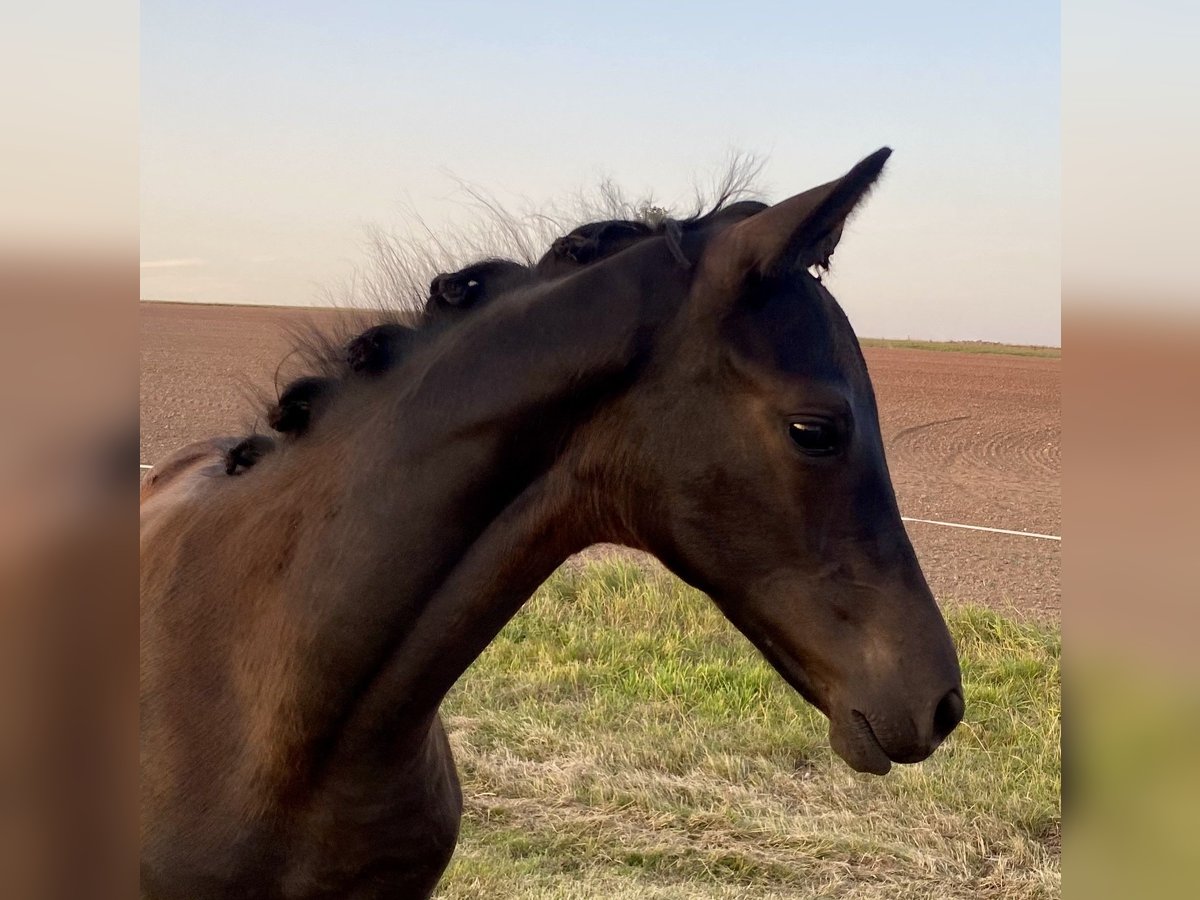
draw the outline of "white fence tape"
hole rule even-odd
[[[902,521],[977,531],[1056,541],[1061,541],[1061,536],[1017,530],[1013,530],[951,522],[908,517],[902,516]]]

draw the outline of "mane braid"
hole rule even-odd
[[[347,310],[348,318],[330,331],[311,324],[292,330],[293,349],[283,358],[297,356],[312,373],[291,378],[274,400],[264,398],[266,423],[277,433],[300,438],[325,406],[334,400],[342,385],[383,374],[409,356],[412,352],[438,338],[471,312],[538,281],[530,268],[514,261],[488,257],[453,273],[439,275],[433,280],[424,308],[420,312],[380,310],[373,314]]]
[[[685,239],[727,218],[732,221],[755,214],[767,205],[753,200],[734,200],[745,191],[728,185],[711,205],[681,219],[665,216],[654,222],[637,219],[609,219],[587,223],[554,240],[542,258],[533,266],[489,255],[453,273],[436,275],[422,309],[399,311],[379,309],[369,325],[358,315],[356,331],[331,334],[312,326],[293,333],[294,347],[286,358],[298,354],[316,373],[293,378],[273,402],[268,402],[264,417],[273,431],[297,439],[307,432],[318,413],[336,398],[341,385],[382,375],[419,349],[455,327],[459,320],[504,297],[576,272],[647,239],[663,238],[673,258],[686,270],[695,265],[685,246]],[[269,440],[251,442],[252,433],[229,459],[229,474],[245,471],[261,456],[276,448]]]

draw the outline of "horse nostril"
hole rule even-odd
[[[939,742],[949,735],[962,720],[965,710],[965,702],[960,688],[956,687],[948,692],[942,699],[937,706],[934,713],[934,738]]]

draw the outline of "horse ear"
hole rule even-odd
[[[826,266],[840,238],[846,219],[868,192],[880,174],[892,150],[884,147],[864,159],[840,178],[782,201],[729,228],[714,241],[711,263],[727,283],[736,283],[752,273],[765,275],[793,268],[807,268],[814,265]]]

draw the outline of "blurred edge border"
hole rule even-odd
[[[1071,1],[1063,5],[1064,614],[1066,673],[1064,883],[1071,896],[1097,898],[1192,896],[1194,837],[1200,830],[1200,658],[1195,651],[1200,602],[1194,569],[1200,506],[1200,400],[1200,276],[1193,247],[1199,186],[1190,170],[1200,142],[1200,119],[1182,112],[1200,105],[1200,73],[1184,35],[1195,34],[1200,15],[1195,5]]]
[[[0,214],[0,297],[6,326],[0,330],[0,410],[8,426],[0,468],[0,705],[0,875],[5,896],[136,897],[135,515],[133,481],[116,474],[136,446],[137,284],[137,5],[74,3],[21,12],[0,40],[12,84],[24,86],[15,103],[0,181],[9,200]],[[1200,679],[1193,644],[1200,617],[1194,571],[1200,491],[1196,449],[1200,444],[1200,296],[1191,248],[1198,188],[1190,163],[1198,148],[1198,76],[1187,36],[1196,34],[1198,12],[1186,5],[1073,1],[1063,6],[1064,393],[1064,561],[1067,643],[1066,885],[1069,892],[1093,898],[1190,896],[1189,863],[1200,824]],[[70,153],[46,154],[47,142]]]
[[[4,118],[0,171],[0,436],[0,896],[15,898],[125,898],[137,896],[137,559],[138,31],[137,3],[53,3],[6,9],[0,53],[8,90],[0,97]]]

